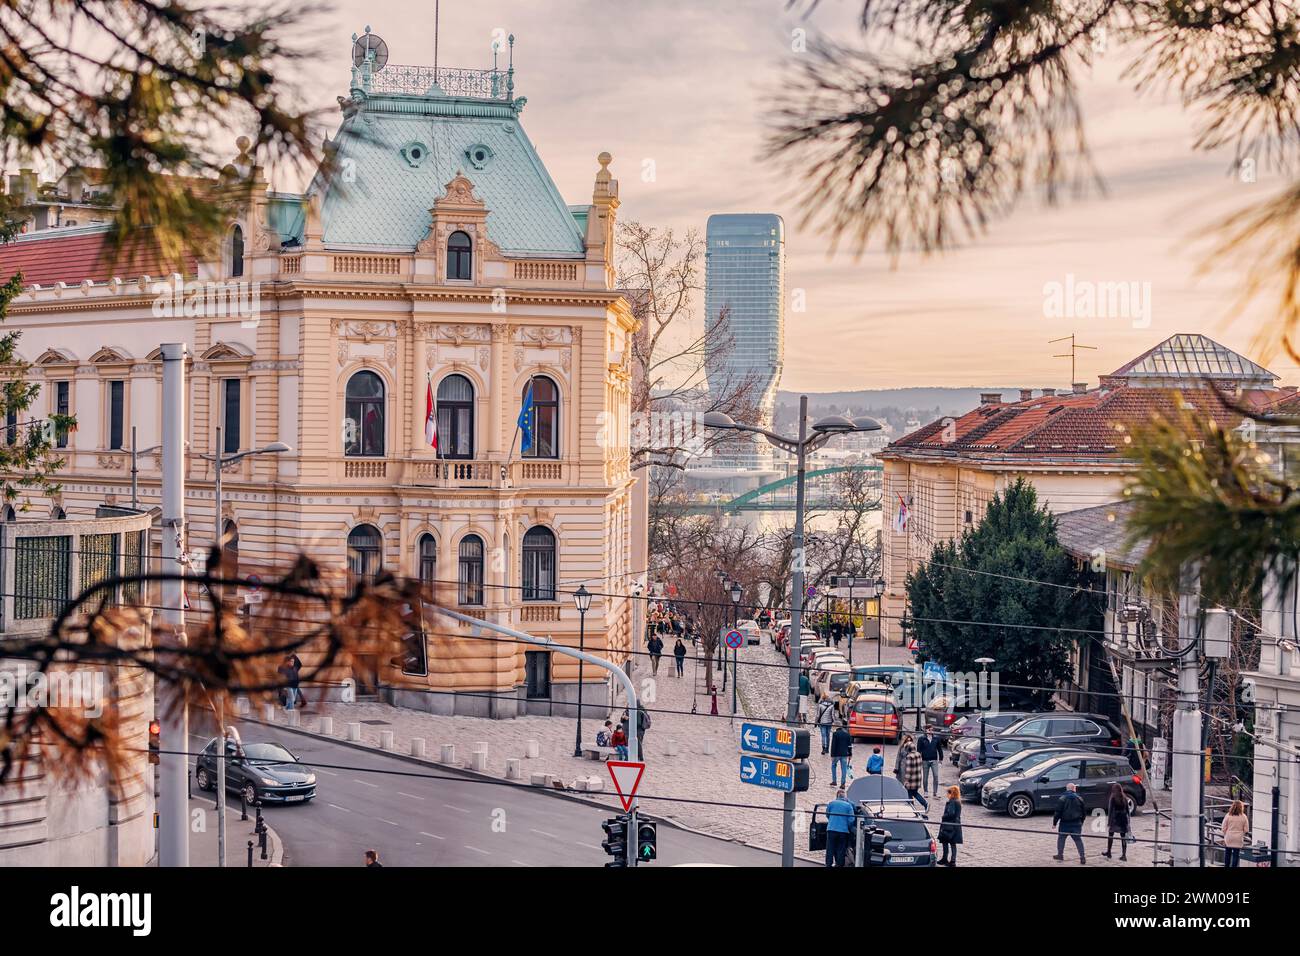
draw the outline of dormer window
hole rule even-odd
[[[244,240],[242,227],[237,224],[233,228],[230,243],[230,277],[241,277],[244,273]]]
[[[468,280],[472,278],[472,244],[469,236],[464,231],[456,231],[449,236],[447,247],[447,279],[452,280]]]

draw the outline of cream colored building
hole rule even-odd
[[[966,414],[932,422],[890,444],[883,452],[883,565],[887,588],[884,606],[886,641],[901,642],[907,577],[929,558],[935,543],[954,539],[979,523],[994,496],[1022,477],[1034,484],[1041,504],[1058,514],[1119,501],[1132,466],[1123,453],[1125,435],[1116,428],[1139,425],[1158,413],[1171,414],[1177,395],[1231,427],[1239,426],[1242,416],[1228,411],[1207,389],[1218,388],[1242,405],[1264,409],[1295,399],[1295,387],[1279,388],[1274,374],[1204,336],[1184,333],[1170,337],[1100,380],[1094,389],[1081,382],[1067,392],[1022,390],[1017,402],[1003,402],[1001,392],[984,393],[980,406]]]
[[[303,551],[329,567],[423,577],[446,600],[470,614],[577,644],[580,621],[570,592],[582,582],[596,595],[586,619],[586,648],[625,663],[638,624],[631,591],[646,565],[644,498],[629,467],[630,336],[636,326],[627,302],[614,288],[613,231],[619,200],[608,153],[597,158],[590,201],[566,206],[519,122],[524,100],[514,95],[514,70],[432,70],[366,61],[354,68],[339,127],[327,146],[336,163],[332,179],[319,173],[303,195],[271,192],[252,158],[242,152],[232,167],[252,182],[251,200],[230,221],[220,261],[193,263],[185,278],[147,274],[150,258],[123,275],[90,253],[103,245],[103,228],[64,228],[25,235],[0,251],[0,270],[25,272],[27,291],[11,306],[9,324],[23,331],[20,350],[42,388],[36,411],[75,414],[58,501],[31,500],[38,515],[58,506],[75,518],[105,504],[130,505],[132,428],[140,449],[156,445],[160,434],[161,342],[185,342],[190,346],[187,477],[188,547],[205,548],[217,532],[212,467],[199,456],[213,452],[219,427],[228,453],[285,441],[292,452],[250,457],[224,471],[221,526],[235,537],[240,572],[272,572]],[[500,715],[555,712],[576,695],[577,665],[566,658],[445,628],[428,643],[428,675],[385,674],[386,696],[432,711]],[[139,456],[139,507],[159,506],[160,455]],[[534,394],[533,449],[522,452],[516,425],[530,383]],[[427,387],[437,396],[438,451],[425,441]]]

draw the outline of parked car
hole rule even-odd
[[[826,648],[819,648],[811,653],[809,667],[816,668],[828,662],[842,663],[847,671],[848,665],[847,660],[841,652],[833,648],[828,647]]]
[[[787,629],[791,626],[792,622],[789,618],[785,618],[776,621],[773,627],[771,638],[774,645],[780,646],[780,641]]]
[[[819,702],[828,696],[833,700],[837,698],[849,680],[851,676],[847,665],[828,664],[824,667],[813,672],[810,677],[811,694],[815,702]]]
[[[1004,757],[991,765],[981,767],[975,766],[961,773],[958,782],[963,800],[979,802],[983,785],[997,777],[1026,772],[1047,760],[1067,754],[1085,755],[1084,753],[1068,747],[1045,746],[1028,748]]]
[[[237,743],[233,740],[226,740],[226,786],[228,791],[242,794],[246,803],[254,805],[259,802],[306,803],[316,796],[316,775],[282,744],[269,742]],[[213,737],[196,760],[195,781],[201,790],[215,790],[217,780],[218,738]]]
[[[737,622],[736,629],[745,637],[747,645],[755,645],[761,642],[761,632],[757,622],[751,619],[744,619]]]
[[[996,736],[1000,732],[1026,715],[1023,711],[1001,711],[988,713],[974,713],[962,715],[944,731],[954,744],[964,739],[978,738],[981,732],[980,728],[981,724],[985,725],[984,733],[986,737]],[[954,765],[958,762],[956,753],[952,752],[949,757]]]
[[[1008,726],[1002,731],[1003,735],[1030,736],[1046,737],[1056,744],[1081,746],[1106,752],[1123,754],[1127,752],[1124,735],[1112,721],[1104,715],[1063,711],[1053,711],[1027,716]]]
[[[811,665],[814,654],[818,651],[824,651],[831,650],[826,645],[819,642],[803,643],[800,648],[799,657],[800,668],[805,670]]]
[[[1007,735],[986,738],[986,757],[981,761],[980,740],[976,738],[962,741],[953,748],[959,751],[956,764],[960,772],[978,766],[990,766],[1008,756],[1037,747],[1051,746],[1055,743],[1048,738],[1035,736]]]
[[[861,805],[871,820],[871,824],[890,834],[886,846],[885,865],[889,867],[935,867],[938,856],[938,846],[930,832],[926,820],[911,801],[886,801],[882,803],[865,803]],[[851,859],[854,849],[851,843],[850,854]]]
[[[806,650],[827,646],[814,632],[805,629],[801,631],[800,644],[801,655]],[[787,631],[785,640],[783,643],[783,651],[789,660],[791,653],[791,633]]]
[[[893,685],[901,680],[902,675],[914,673],[914,668],[909,665],[858,665],[853,668],[854,680],[877,681]]]
[[[899,732],[899,712],[892,696],[885,694],[864,694],[859,695],[848,708],[848,731],[852,738],[870,737],[890,741],[898,740]]]
[[[860,694],[866,693],[893,697],[889,685],[881,682],[852,679],[846,683],[841,692],[837,705],[840,716],[847,718],[848,712],[852,704]],[[851,671],[850,677],[854,676]]]
[[[981,805],[995,812],[1004,812],[1016,818],[1026,818],[1039,811],[1053,809],[1069,783],[1075,783],[1087,810],[1106,808],[1111,783],[1120,783],[1127,798],[1130,815],[1134,815],[1146,801],[1146,792],[1141,776],[1135,773],[1123,755],[1103,754],[1082,755],[1070,754],[1047,760],[1026,772],[995,777],[981,789]]]

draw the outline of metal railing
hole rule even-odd
[[[510,101],[510,95],[508,71],[488,69],[476,70],[448,68],[435,69],[427,66],[389,64],[370,76],[369,92],[380,94],[400,94],[427,95],[435,85],[444,94],[449,96]]]

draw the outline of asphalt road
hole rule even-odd
[[[385,866],[601,866],[610,859],[600,847],[604,835],[601,825],[613,812],[524,787],[486,784],[443,768],[428,767],[260,725],[240,726],[246,740],[272,740],[284,745],[317,771],[317,798],[306,805],[266,807],[263,814],[282,839],[286,866],[360,866],[366,849],[377,849]],[[679,865],[779,866],[779,855],[659,824],[657,867]],[[197,749],[209,738],[195,736],[191,749]],[[456,779],[427,779],[423,773]]]

